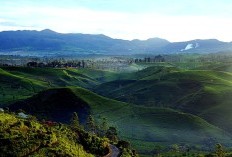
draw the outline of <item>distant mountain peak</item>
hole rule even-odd
[[[156,37],[152,38],[147,39],[147,41],[152,40],[160,40],[166,41],[170,42],[167,40],[162,38]]]
[[[54,31],[49,29],[43,29],[45,30],[41,30],[40,32],[47,33],[58,33]]]
[[[136,42],[141,41],[155,42],[164,42],[171,43],[167,40],[162,38],[154,37],[155,38],[151,38],[144,40],[136,39],[130,40],[133,41],[138,41]]]

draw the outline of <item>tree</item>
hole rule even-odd
[[[76,112],[73,112],[73,114],[70,121],[70,125],[74,128],[76,129],[79,128],[80,125],[78,116]]]
[[[225,157],[225,153],[221,144],[217,143],[219,144],[216,144],[216,149],[215,147],[216,151],[215,149],[216,157]]]
[[[38,65],[38,63],[34,61],[30,62],[27,63],[27,67],[37,67]]]
[[[126,149],[130,149],[131,148],[131,144],[127,141],[122,140],[118,141],[118,142],[117,146],[122,149],[125,148]]]
[[[109,127],[109,128],[106,133],[106,137],[110,140],[114,142],[117,142],[118,140],[117,133],[117,129],[114,127]]]
[[[101,120],[100,129],[101,134],[103,137],[106,133],[108,128],[107,119],[108,118],[103,117]]]
[[[82,68],[85,68],[85,63],[83,59],[82,62]]]
[[[179,152],[179,148],[178,144],[174,144],[171,146],[171,150],[174,152]]]
[[[93,133],[95,133],[96,126],[94,120],[95,119],[91,116],[93,115],[89,115],[87,119],[87,120],[86,124],[87,130]]]

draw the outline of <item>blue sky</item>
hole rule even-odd
[[[7,30],[40,30],[48,28],[63,33],[77,33],[100,34],[104,34],[114,38],[129,39],[146,39],[154,37],[158,37],[167,39],[171,41],[180,41],[196,39],[201,39],[216,38],[225,41],[232,41],[232,1],[228,0],[145,0],[0,0],[0,31]]]

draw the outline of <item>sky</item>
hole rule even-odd
[[[0,31],[9,30],[37,30],[50,29],[62,33],[74,33],[97,34],[104,34],[113,38],[132,40],[133,39],[139,39],[144,40],[156,37],[163,38],[173,42],[197,39],[218,39],[222,41],[232,41],[232,0],[0,0]]]

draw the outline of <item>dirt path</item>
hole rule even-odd
[[[110,145],[109,148],[110,149],[110,153],[107,155],[103,157],[118,157],[120,153],[120,151],[116,146],[112,145]]]

